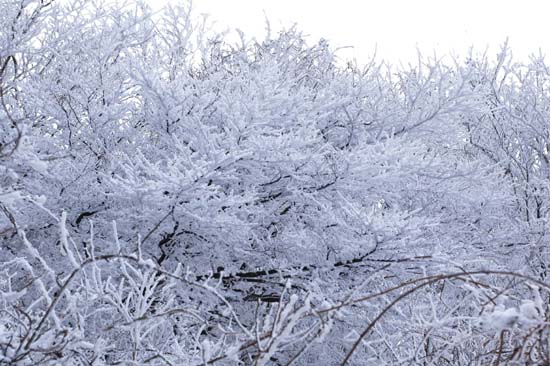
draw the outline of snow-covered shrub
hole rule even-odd
[[[257,42],[243,36],[240,43],[230,44],[194,17],[188,2],[156,14],[139,2],[8,0],[0,2],[0,287],[0,364],[18,365],[203,364],[513,364],[546,362],[548,325],[546,168],[547,160],[548,68],[540,58],[527,65],[513,65],[505,49],[495,62],[474,55],[466,61],[419,58],[417,65],[399,69],[375,60],[363,67],[352,63],[343,66],[326,40],[309,43],[295,27]]]

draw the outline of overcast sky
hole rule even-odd
[[[251,37],[262,38],[265,34],[265,12],[270,20],[273,29],[280,29],[281,25],[287,26],[296,22],[312,42],[322,37],[328,39],[333,46],[353,46],[353,50],[341,51],[342,58],[356,57],[359,61],[366,62],[376,49],[379,57],[394,62],[414,60],[417,46],[425,53],[433,54],[433,49],[440,55],[452,52],[463,56],[472,44],[475,50],[482,51],[491,45],[490,52],[495,53],[498,47],[508,36],[514,55],[523,58],[542,49],[543,53],[550,53],[550,0],[453,0],[243,0],[194,0],[194,6],[197,12],[210,14],[210,19],[216,22],[217,29],[239,28]],[[171,0],[155,0],[167,3]]]

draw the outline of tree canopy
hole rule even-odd
[[[550,363],[549,248],[545,225],[550,215],[550,69],[543,56],[532,57],[529,63],[515,63],[506,43],[496,57],[472,54],[462,59],[421,57],[415,65],[396,67],[375,59],[365,65],[342,61],[326,40],[308,43],[297,27],[253,41],[244,35],[236,44],[208,30],[208,23],[195,16],[188,2],[156,12],[139,2],[0,0],[0,365],[546,365]]]

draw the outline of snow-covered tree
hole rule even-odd
[[[465,61],[421,58],[415,66],[397,68],[375,60],[364,66],[342,63],[326,40],[310,44],[295,27],[257,41],[242,36],[237,44],[211,32],[207,22],[194,16],[189,2],[156,13],[140,2],[6,0],[0,2],[0,214],[0,364],[12,365],[347,364],[543,364],[548,358],[548,300],[546,235],[547,67],[541,57],[528,66],[512,64],[504,51],[495,62],[479,56]]]

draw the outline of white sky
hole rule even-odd
[[[544,53],[550,53],[550,0],[366,0],[193,0],[197,13],[209,13],[218,30],[239,28],[250,37],[262,38],[265,34],[265,13],[269,18],[273,31],[296,22],[303,32],[309,35],[311,44],[322,37],[329,40],[332,46],[353,46],[353,50],[346,50],[339,53],[342,58],[357,58],[359,62],[366,62],[377,48],[377,57],[395,62],[407,62],[415,59],[417,46],[423,53],[432,55],[435,49],[438,56],[452,52],[463,57],[473,44],[475,51],[483,52],[488,45],[492,56],[508,36],[514,56],[525,59],[530,53],[538,53],[539,49]],[[149,0],[157,4],[171,2],[171,0]]]

